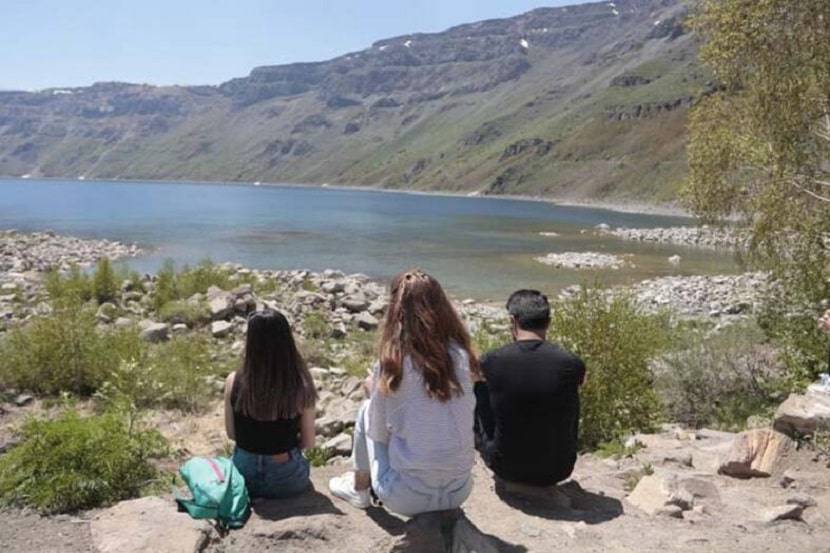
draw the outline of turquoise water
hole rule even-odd
[[[613,226],[648,227],[690,224],[689,219],[628,213],[518,200],[431,196],[309,187],[123,182],[0,180],[0,228],[15,228],[22,231],[48,230],[85,237],[106,238],[141,244],[148,253],[128,263],[140,271],[154,271],[165,258],[191,264],[207,258],[218,262],[231,261],[255,268],[320,270],[331,267],[383,279],[415,264],[435,274],[454,294],[496,300],[517,287],[536,287],[552,293],[569,284],[599,280],[609,284],[625,283],[660,275],[732,272],[736,266],[728,255],[677,247],[636,244],[583,231],[603,222]],[[565,251],[592,251],[629,254],[635,267],[616,271],[581,272],[550,268],[532,260],[536,256]],[[666,259],[677,252],[684,258],[679,267],[672,267]],[[559,237],[539,236],[540,232],[559,232]]]

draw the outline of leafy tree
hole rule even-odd
[[[691,113],[689,154],[690,172],[687,194],[691,207],[700,215],[712,218],[740,213],[753,227],[754,247],[763,246],[775,252],[776,242],[789,241],[793,233],[802,233],[815,226],[826,227],[830,213],[830,3],[823,0],[702,0],[691,25],[705,41],[699,55],[716,77],[719,86],[716,92],[703,98]]]
[[[748,261],[772,270],[775,281],[761,322],[768,334],[781,345],[798,386],[824,368],[828,341],[817,329],[815,321],[830,296],[830,106],[830,2],[824,0],[701,0],[690,24],[703,40],[700,57],[713,73],[718,84],[715,92],[701,99],[689,117],[690,140],[688,150],[690,174],[685,197],[695,213],[710,221],[737,214],[751,230],[746,252]]]

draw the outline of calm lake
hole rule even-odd
[[[153,271],[168,257],[180,265],[209,258],[217,262],[232,261],[254,268],[322,270],[328,268],[364,273],[376,278],[387,278],[399,270],[418,265],[438,277],[453,294],[500,301],[508,291],[520,287],[536,287],[551,293],[568,285],[583,282],[625,283],[662,275],[733,272],[738,269],[730,255],[679,247],[638,244],[595,235],[590,229],[599,223],[637,228],[691,224],[689,219],[563,206],[540,202],[483,198],[434,196],[327,188],[217,184],[0,180],[0,228],[14,228],[22,231],[49,230],[82,237],[114,239],[143,246],[147,254],[128,263],[138,271]],[[534,261],[534,257],[566,251],[592,251],[631,255],[632,268],[591,272],[556,269]],[[684,259],[674,268],[666,258],[677,253]],[[540,236],[539,232],[557,232],[559,237]]]

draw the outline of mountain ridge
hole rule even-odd
[[[249,74],[214,86],[157,86],[122,83],[96,83],[88,87],[52,88],[36,92],[0,91],[0,175],[21,176],[314,183],[369,185],[385,188],[499,195],[553,196],[578,200],[671,201],[684,172],[685,119],[687,108],[712,85],[696,63],[696,40],[681,27],[687,7],[679,0],[622,0],[556,8],[539,8],[517,16],[459,25],[439,33],[415,33],[376,41],[371,47],[323,61],[256,67]]]

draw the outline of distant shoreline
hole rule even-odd
[[[559,206],[600,210],[623,213],[690,218],[694,217],[689,211],[677,206],[663,204],[655,205],[638,202],[617,202],[611,201],[522,195],[518,194],[500,195],[483,195],[475,193],[440,190],[408,190],[392,189],[368,185],[323,184],[267,182],[223,181],[177,180],[142,179],[134,178],[88,178],[82,179],[63,177],[47,177],[25,178],[18,176],[0,176],[0,180],[19,181],[43,181],[135,183],[230,186],[249,187],[328,189],[348,191],[359,191],[427,196],[469,198],[493,200],[506,200],[548,203]]]

